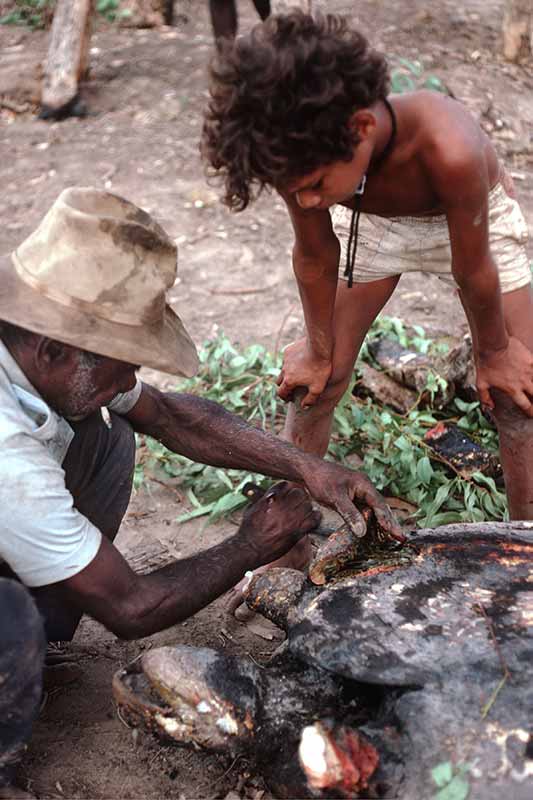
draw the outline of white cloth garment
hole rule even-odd
[[[5,561],[28,587],[38,587],[67,579],[84,569],[94,558],[100,546],[101,533],[90,521],[73,507],[73,499],[65,484],[65,475],[61,465],[74,435],[68,421],[53,411],[37,393],[0,339],[0,561]],[[141,384],[138,379],[136,385],[131,391],[117,396],[107,408],[124,415],[136,404],[141,392]]]

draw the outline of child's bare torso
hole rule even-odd
[[[402,95],[393,95],[389,98],[396,114],[398,132],[392,152],[376,173],[368,175],[364,192],[360,197],[358,208],[364,212],[382,217],[436,215],[446,213],[446,207],[434,186],[434,171],[442,167],[439,161],[468,158],[466,151],[473,148],[482,153],[488,179],[488,187],[492,188],[500,179],[500,165],[495,151],[488,138],[465,107],[456,101],[435,92],[421,91]],[[353,208],[355,201],[351,199],[343,202],[346,207]]]

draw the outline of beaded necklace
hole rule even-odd
[[[346,257],[346,263],[344,272],[344,276],[348,278],[348,288],[353,287],[353,274],[355,263],[357,248],[361,198],[364,192],[367,179],[367,173],[363,177],[354,197],[354,206],[352,212]],[[386,108],[389,113],[392,127],[390,136],[385,147],[379,157],[372,166],[372,171],[375,171],[386,159],[390,155],[395,143],[397,131],[397,124],[395,112],[387,98],[382,98]]]

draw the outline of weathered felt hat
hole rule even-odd
[[[149,214],[123,198],[98,189],[77,187],[64,190],[34,232],[9,256],[0,256],[0,319],[80,348],[126,362],[147,366],[173,374],[191,376],[197,371],[198,361],[195,347],[179,318],[166,302],[165,292],[175,283],[177,267],[177,249],[175,244]]]

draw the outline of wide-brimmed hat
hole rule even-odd
[[[199,367],[196,349],[177,314],[167,305],[165,293],[175,282],[177,267],[177,249],[175,244],[149,214],[125,199],[99,189],[75,187],[64,190],[34,232],[9,256],[0,256],[0,319],[80,348],[129,363],[147,366],[173,374],[192,376]]]

